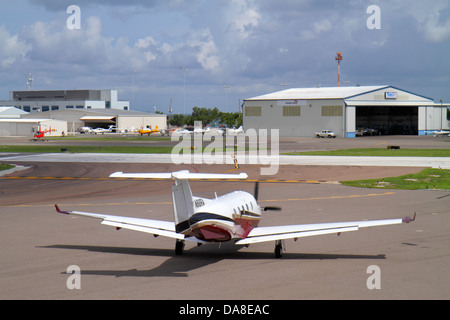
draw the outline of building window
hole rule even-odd
[[[260,116],[262,115],[261,111],[261,107],[259,106],[246,106],[245,109],[245,116]]]
[[[51,109],[53,111],[59,110],[59,106],[52,106]]]
[[[342,106],[322,106],[322,116],[342,116],[343,114],[342,109],[343,111]]]
[[[74,106],[72,105],[68,105],[67,104],[66,109],[74,109]]]
[[[23,106],[23,111],[28,112],[32,111],[31,110],[30,106]]]
[[[300,106],[283,106],[283,116],[294,116],[299,117],[301,113],[300,108]]]
[[[50,107],[48,106],[42,106],[42,112],[46,112],[50,110]]]
[[[84,106],[82,105],[78,105],[77,104],[76,109],[84,109]]]

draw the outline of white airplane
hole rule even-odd
[[[356,231],[360,228],[407,223],[415,220],[415,214],[413,218],[347,222],[258,227],[262,211],[275,210],[282,210],[278,207],[262,207],[257,203],[258,193],[258,183],[255,184],[254,195],[244,191],[236,191],[211,199],[193,196],[189,183],[189,179],[247,179],[247,173],[233,174],[191,173],[187,170],[168,173],[129,173],[115,172],[110,177],[121,178],[174,179],[175,183],[172,187],[174,222],[92,213],[73,211],[63,211],[55,204],[56,211],[63,214],[69,214],[101,219],[101,224],[112,226],[118,230],[123,228],[152,234],[156,236],[163,236],[176,239],[175,253],[180,256],[183,252],[185,240],[197,242],[199,245],[204,243],[232,241],[237,245],[248,245],[261,242],[275,241],[275,257],[280,258],[282,254],[284,240],[310,236]]]
[[[193,133],[193,131],[190,131],[186,129],[176,128],[178,129],[175,129],[172,133],[173,135],[173,133],[185,135],[189,135]]]
[[[115,128],[115,126],[111,125],[107,128],[109,129],[102,128],[98,128],[92,129],[91,133],[92,132],[96,134],[100,134],[109,133],[113,132],[113,131]]]
[[[240,134],[244,133],[243,127],[241,125],[239,128],[235,129],[231,128],[227,128],[226,131],[227,134]]]
[[[210,133],[211,131],[210,127],[204,128],[198,127],[200,128],[195,128],[193,131],[194,134],[201,134]]]
[[[446,135],[450,136],[450,131],[441,130],[439,131],[433,131],[433,137],[436,137],[440,135]]]

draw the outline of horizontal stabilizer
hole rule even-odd
[[[205,173],[192,173],[187,170],[180,171],[169,173],[130,173],[116,172],[110,175],[111,178],[130,178],[153,179],[181,179],[185,180],[190,179],[247,179],[248,175],[246,173],[234,174],[227,174]]]

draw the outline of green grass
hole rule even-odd
[[[172,153],[173,147],[167,146],[168,147],[146,146],[74,146],[52,145],[5,145],[0,147],[0,152],[23,153],[59,153],[63,152],[74,153],[114,153],[157,154],[168,154]],[[206,147],[201,148],[203,149],[198,149],[184,148],[182,153],[186,153],[193,152],[191,153],[203,152]],[[216,148],[211,152],[224,152],[230,148]],[[242,150],[234,148],[235,151]],[[248,148],[244,149],[248,151]],[[65,151],[61,150],[65,149]]]
[[[95,146],[52,146],[48,145],[40,146],[35,145],[31,146],[11,145],[12,146],[6,145],[8,146],[0,146],[0,152],[28,153],[58,153],[62,152],[83,153],[171,153],[173,147],[158,147],[150,146],[152,147],[134,146],[103,146],[99,147]],[[67,151],[62,151],[63,147]]]
[[[344,185],[357,187],[372,188],[397,189],[413,190],[424,189],[441,189],[450,190],[450,170],[444,169],[433,169],[425,169],[418,173],[414,174],[409,174],[397,177],[388,177],[381,179],[358,180],[352,181],[346,181],[340,182]]]
[[[288,153],[284,153],[290,155],[314,155],[337,156],[387,156],[410,157],[450,157],[450,149],[401,149],[395,150],[383,148],[360,148],[356,149],[337,150],[321,151],[299,152]]]
[[[14,165],[5,164],[1,164],[0,162],[0,171],[11,169],[15,167]]]

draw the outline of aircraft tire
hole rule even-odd
[[[175,253],[177,255],[182,255],[183,253],[185,244],[183,240],[176,240]]]
[[[282,256],[282,244],[280,243],[278,244],[276,244],[275,249],[275,257],[277,258],[281,258]]]

